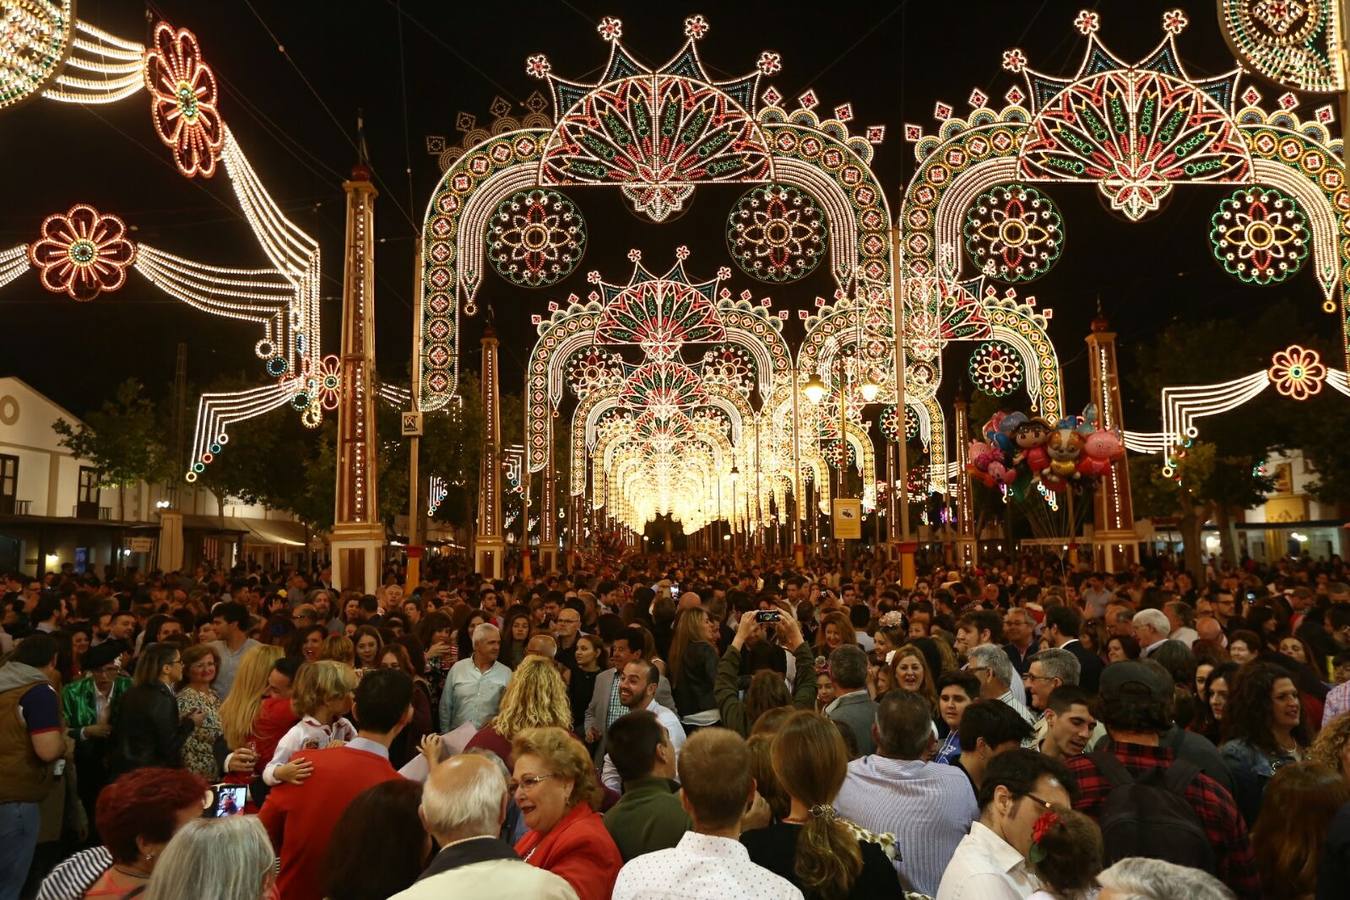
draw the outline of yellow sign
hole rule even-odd
[[[862,521],[861,501],[857,499],[834,499],[833,504],[833,534],[836,539],[861,539]]]

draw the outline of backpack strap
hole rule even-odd
[[[1134,779],[1115,755],[1111,752],[1098,751],[1089,754],[1101,774],[1109,780],[1113,788],[1134,784]]]
[[[1202,771],[1193,762],[1177,759],[1165,772],[1163,783],[1168,790],[1184,798],[1186,789],[1189,785]]]

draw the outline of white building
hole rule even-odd
[[[1335,504],[1323,503],[1312,496],[1308,487],[1318,480],[1318,472],[1300,450],[1294,449],[1272,455],[1265,463],[1266,473],[1275,479],[1275,483],[1264,504],[1246,511],[1241,522],[1236,525],[1238,550],[1259,562],[1268,562],[1287,555],[1307,553],[1312,558],[1325,559],[1333,555],[1344,555],[1345,511]]]
[[[244,559],[270,567],[295,560],[305,551],[305,528],[291,516],[258,506],[226,502],[222,509],[211,492],[188,485],[153,485],[141,482],[124,490],[99,488],[96,470],[90,461],[78,459],[61,446],[52,425],[59,418],[78,425],[78,418],[18,378],[0,376],[0,572],[17,571],[31,575],[68,566],[78,572],[135,566],[142,571],[158,567],[162,510],[172,506],[175,487],[178,512],[182,513],[183,567],[188,568],[204,561],[228,567]]]

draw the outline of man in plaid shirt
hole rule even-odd
[[[1159,745],[1159,734],[1169,727],[1168,705],[1173,691],[1171,681],[1160,668],[1146,662],[1122,661],[1104,668],[1100,681],[1101,717],[1110,738],[1097,750],[1112,753],[1135,779],[1154,769],[1167,769],[1174,761],[1173,751]],[[1185,797],[1196,813],[1213,848],[1219,877],[1241,898],[1255,900],[1262,896],[1260,881],[1245,824],[1230,793],[1210,777],[1198,772],[1185,788]],[[1089,754],[1067,759],[1068,768],[1077,777],[1079,792],[1074,808],[1097,819],[1113,785]]]

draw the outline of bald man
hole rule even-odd
[[[546,900],[576,900],[576,893],[562,877],[521,861],[509,844],[499,838],[509,802],[504,768],[495,758],[468,752],[451,758],[432,769],[424,785],[419,814],[426,829],[442,848],[415,885],[394,896],[394,900],[430,900],[460,895],[503,900],[521,897],[537,897]]]
[[[1221,647],[1227,647],[1227,637],[1217,619],[1209,616],[1205,616],[1197,619],[1195,627],[1199,640],[1210,641]]]

